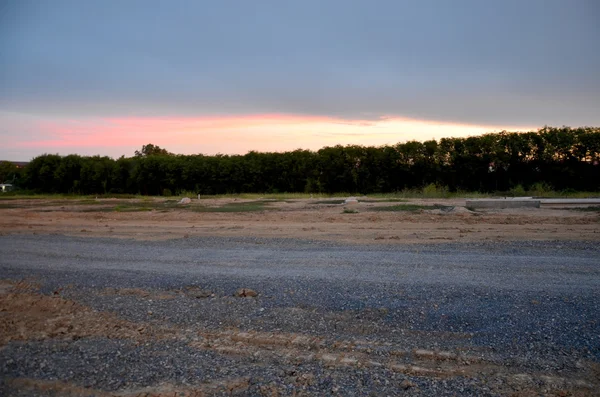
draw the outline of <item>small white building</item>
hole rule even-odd
[[[13,185],[11,184],[0,184],[0,190],[2,193],[10,191],[13,189]]]

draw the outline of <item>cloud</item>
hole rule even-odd
[[[389,117],[376,121],[358,121],[321,117],[285,114],[270,114],[243,116],[209,117],[90,118],[84,119],[41,118],[29,119],[26,114],[0,113],[0,124],[17,126],[3,148],[13,153],[30,153],[29,157],[46,152],[90,154],[107,154],[117,157],[121,155],[131,155],[144,144],[153,143],[176,153],[187,154],[201,153],[206,154],[242,154],[252,150],[261,151],[279,151],[301,149],[317,150],[325,146],[353,144],[380,146],[415,139],[424,140],[452,136],[466,136],[501,130],[506,127],[451,124]],[[533,128],[520,128],[527,131]]]
[[[248,150],[286,150],[299,147],[315,149],[340,143],[377,144],[505,129],[535,128],[544,125],[600,125],[600,76],[597,72],[600,8],[596,2],[584,0],[544,0],[484,2],[478,0],[368,1],[364,0],[244,1],[210,1],[108,0],[102,2],[9,0],[0,4],[0,137],[6,142],[0,153],[18,160],[50,150],[113,155],[130,154],[148,141],[183,153],[191,151],[242,153]]]

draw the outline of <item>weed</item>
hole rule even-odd
[[[180,198],[188,197],[189,198],[196,198],[198,195],[198,193],[196,192],[186,190],[182,190],[177,193],[176,196]]]
[[[345,209],[341,212],[344,214],[355,214],[360,212],[354,209],[347,208],[343,208]]]

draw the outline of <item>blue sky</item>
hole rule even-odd
[[[149,141],[179,152],[244,152],[248,150],[286,150],[297,147],[316,148],[337,143],[381,144],[460,133],[460,125],[466,135],[488,130],[537,128],[546,125],[600,125],[600,23],[600,3],[594,0],[458,1],[311,1],[136,1],[50,1],[6,0],[0,3],[0,136],[6,144],[0,151],[0,158],[24,160],[45,152],[120,155],[128,155]],[[205,122],[221,118],[221,129]],[[262,129],[254,124],[257,119],[269,120]],[[102,127],[110,133],[102,139]]]

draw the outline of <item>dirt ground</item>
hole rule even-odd
[[[62,296],[63,291],[57,290],[51,296],[40,294],[35,283],[0,280],[0,348],[11,341],[41,341],[53,339],[67,342],[89,337],[129,339],[141,345],[167,339],[194,340],[189,344],[194,348],[232,357],[251,358],[254,362],[271,363],[286,366],[317,362],[332,370],[353,371],[357,369],[386,368],[393,372],[416,378],[447,379],[457,377],[486,379],[494,393],[516,397],[548,396],[594,396],[600,367],[596,362],[581,361],[578,374],[550,374],[542,372],[522,373],[480,356],[450,351],[420,349],[406,350],[393,348],[390,358],[383,359],[374,353],[383,343],[364,339],[340,340],[333,341],[319,336],[280,332],[243,332],[235,328],[212,330],[192,330],[156,322],[133,323],[119,318],[112,313],[99,312]],[[35,395],[80,396],[166,397],[170,396],[199,397],[218,395],[246,395],[251,383],[249,377],[237,377],[215,380],[192,386],[165,384],[122,390],[112,393],[58,380],[46,380],[18,377],[3,379],[12,389]],[[135,296],[141,299],[171,299],[178,294],[194,293],[186,289],[157,295],[151,291],[139,289],[111,289],[100,293],[118,296]],[[315,382],[314,373],[291,373],[291,381],[298,390]],[[263,386],[258,393],[263,396],[281,396],[289,394],[274,386]],[[400,387],[406,390],[418,386],[413,382],[405,379]],[[293,395],[310,395],[301,392]],[[237,298],[221,297],[229,300]]]
[[[409,200],[403,203],[374,200],[346,205],[337,200],[300,199],[281,201],[269,201],[234,199],[211,199],[195,200],[188,206],[169,206],[161,209],[164,199],[140,200],[97,199],[84,201],[64,200],[12,200],[0,210],[0,226],[2,234],[57,234],[96,237],[129,238],[139,240],[158,240],[204,236],[238,236],[296,238],[366,244],[371,243],[405,244],[416,243],[527,240],[577,240],[600,241],[600,211],[581,211],[574,208],[556,208],[550,207],[483,210],[471,211],[465,207],[465,199],[441,199]],[[262,210],[219,212],[198,212],[195,208],[218,208],[224,206],[258,203],[264,206]],[[424,208],[407,211],[375,211],[379,207],[394,205],[416,205]],[[127,210],[119,210],[124,203],[131,207]],[[429,209],[436,205],[446,207]]]
[[[235,199],[206,199],[183,206],[169,205],[162,209],[165,199],[139,200],[98,199],[93,201],[21,200],[4,201],[0,207],[0,234],[56,234],[85,237],[105,237],[144,240],[160,240],[206,236],[295,238],[361,244],[397,244],[526,240],[575,240],[600,241],[600,212],[561,208],[553,208],[471,211],[465,207],[465,200],[410,200],[406,202],[366,201],[346,205],[338,201],[312,200],[263,201]],[[598,383],[598,363],[585,361],[578,373],[565,375],[554,373],[518,373],[495,362],[450,351],[415,350],[394,352],[390,359],[383,361],[373,353],[379,347],[376,342],[363,340],[333,341],[317,336],[279,332],[274,333],[248,332],[227,328],[212,330],[190,330],[156,322],[133,322],[122,319],[110,312],[99,312],[68,298],[59,289],[50,295],[39,293],[37,284],[0,280],[0,348],[11,341],[76,340],[82,338],[118,338],[143,343],[172,338],[191,341],[191,347],[224,355],[268,363],[277,362],[293,365],[305,362],[316,362],[333,369],[385,368],[406,376],[442,379],[457,377],[488,379],[492,390],[500,395],[529,396],[544,394],[550,396],[592,396]],[[72,383],[19,377],[5,380],[11,387],[24,393],[73,396],[89,395],[108,396],[171,396],[245,395],[250,386],[249,379],[233,377],[193,386],[165,385],[109,393]],[[236,301],[231,297],[219,297],[196,290],[158,291],[132,289],[109,289],[97,292],[106,296],[133,296],[146,301],[171,300],[181,295],[197,299],[209,297],[228,304]],[[219,212],[194,211],[201,208],[219,209],[232,204],[251,204],[261,202],[258,210]],[[315,381],[312,373],[293,374],[295,388],[309,387]],[[414,205],[411,210],[377,211],[378,206]],[[260,388],[260,395],[286,395],[285,391]],[[407,391],[417,385],[406,379],[400,386]],[[356,321],[350,318],[338,320],[343,324]]]

